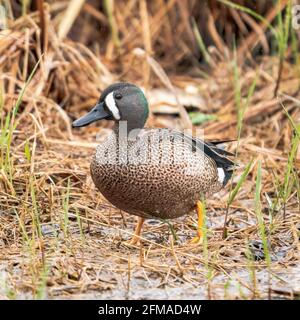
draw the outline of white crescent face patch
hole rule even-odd
[[[111,112],[113,116],[116,120],[120,120],[121,119],[119,110],[116,104],[114,97],[114,92],[112,92],[108,94],[105,99],[105,103],[107,107]]]

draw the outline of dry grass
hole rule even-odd
[[[272,41],[265,25],[246,12],[227,7],[225,17],[219,18],[225,7],[213,0],[205,9],[206,25],[197,1],[152,1],[115,1],[115,8],[98,6],[95,1],[54,1],[33,3],[39,11],[27,7],[23,15],[16,2],[2,1],[8,10],[8,29],[0,32],[0,105],[1,109],[0,234],[0,298],[210,298],[300,298],[299,235],[300,192],[299,187],[300,157],[299,136],[300,108],[298,51],[289,42],[279,73],[280,61],[272,48]],[[175,243],[168,225],[155,221],[146,223],[141,247],[131,248],[123,244],[134,228],[135,218],[112,207],[94,187],[89,174],[89,161],[97,142],[102,140],[110,123],[100,124],[76,131],[71,130],[70,122],[90,108],[107,85],[120,79],[134,82],[144,87],[149,97],[152,89],[165,87],[176,96],[179,107],[173,107],[171,114],[159,103],[148,122],[148,126],[189,127],[191,122],[176,89],[193,88],[204,102],[195,112],[215,115],[214,119],[201,125],[208,139],[235,139],[240,134],[238,141],[229,145],[242,167],[237,170],[230,186],[207,201],[207,246],[192,246],[185,243],[195,232],[196,217],[192,215],[171,221],[179,239]],[[190,19],[192,12],[200,32],[209,35],[203,41],[209,56],[209,67],[199,63],[201,55]],[[245,166],[253,159],[248,175],[233,200],[228,203],[230,191],[236,186]],[[256,9],[272,24],[276,18],[277,7],[266,5]],[[19,104],[21,90],[38,61],[39,62]],[[236,55],[232,47],[232,33],[237,36]],[[222,238],[227,205],[226,238]],[[278,97],[273,96],[280,75]],[[284,11],[288,1],[282,1],[280,10]],[[18,111],[10,118],[6,118],[13,110]],[[246,0],[239,4],[250,5]],[[268,243],[264,247],[264,235]]]

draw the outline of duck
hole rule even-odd
[[[165,220],[174,219],[190,213],[195,209],[198,217],[196,236],[189,242],[195,244],[201,244],[203,240],[204,218],[203,199],[219,191],[226,186],[232,175],[234,163],[230,158],[233,154],[220,147],[218,142],[208,142],[183,132],[170,128],[149,128],[145,127],[149,114],[149,106],[143,90],[136,85],[126,82],[119,82],[108,86],[101,94],[97,103],[89,112],[73,122],[72,127],[77,128],[86,126],[97,121],[106,120],[114,121],[114,125],[110,133],[103,142],[98,145],[91,161],[90,168],[91,177],[95,185],[105,198],[113,205],[124,212],[137,216],[137,222],[133,236],[127,243],[135,245],[140,242],[142,229],[145,219],[156,219]]]

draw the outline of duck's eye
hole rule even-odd
[[[114,98],[120,100],[122,98],[122,94],[118,92],[116,94],[115,92]]]

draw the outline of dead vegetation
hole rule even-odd
[[[299,132],[300,114],[298,33],[290,26],[286,31],[278,21],[287,23],[292,2],[283,0],[274,5],[272,1],[261,1],[259,5],[252,5],[253,1],[234,1],[262,15],[263,20],[246,11],[222,1],[151,1],[141,0],[89,1],[33,1],[26,7],[27,2],[2,0],[7,15],[0,36],[1,166],[0,177],[0,298],[200,298],[204,299],[295,298],[300,296],[299,233],[300,191],[299,184],[300,159]],[[90,108],[107,85],[119,80],[133,82],[145,88],[153,110],[148,126],[185,128],[192,125],[203,130],[207,139],[238,139],[228,147],[237,154],[237,160],[242,166],[236,172],[230,186],[207,202],[207,242],[202,246],[187,245],[186,241],[195,232],[196,215],[171,221],[179,240],[174,240],[167,224],[156,221],[146,223],[142,245],[134,249],[122,244],[133,232],[135,218],[112,207],[94,187],[89,174],[89,161],[95,147],[104,137],[110,123],[99,124],[77,131],[71,129],[71,121]],[[273,36],[268,22],[278,35]],[[278,52],[282,45],[285,49],[281,56]]]

